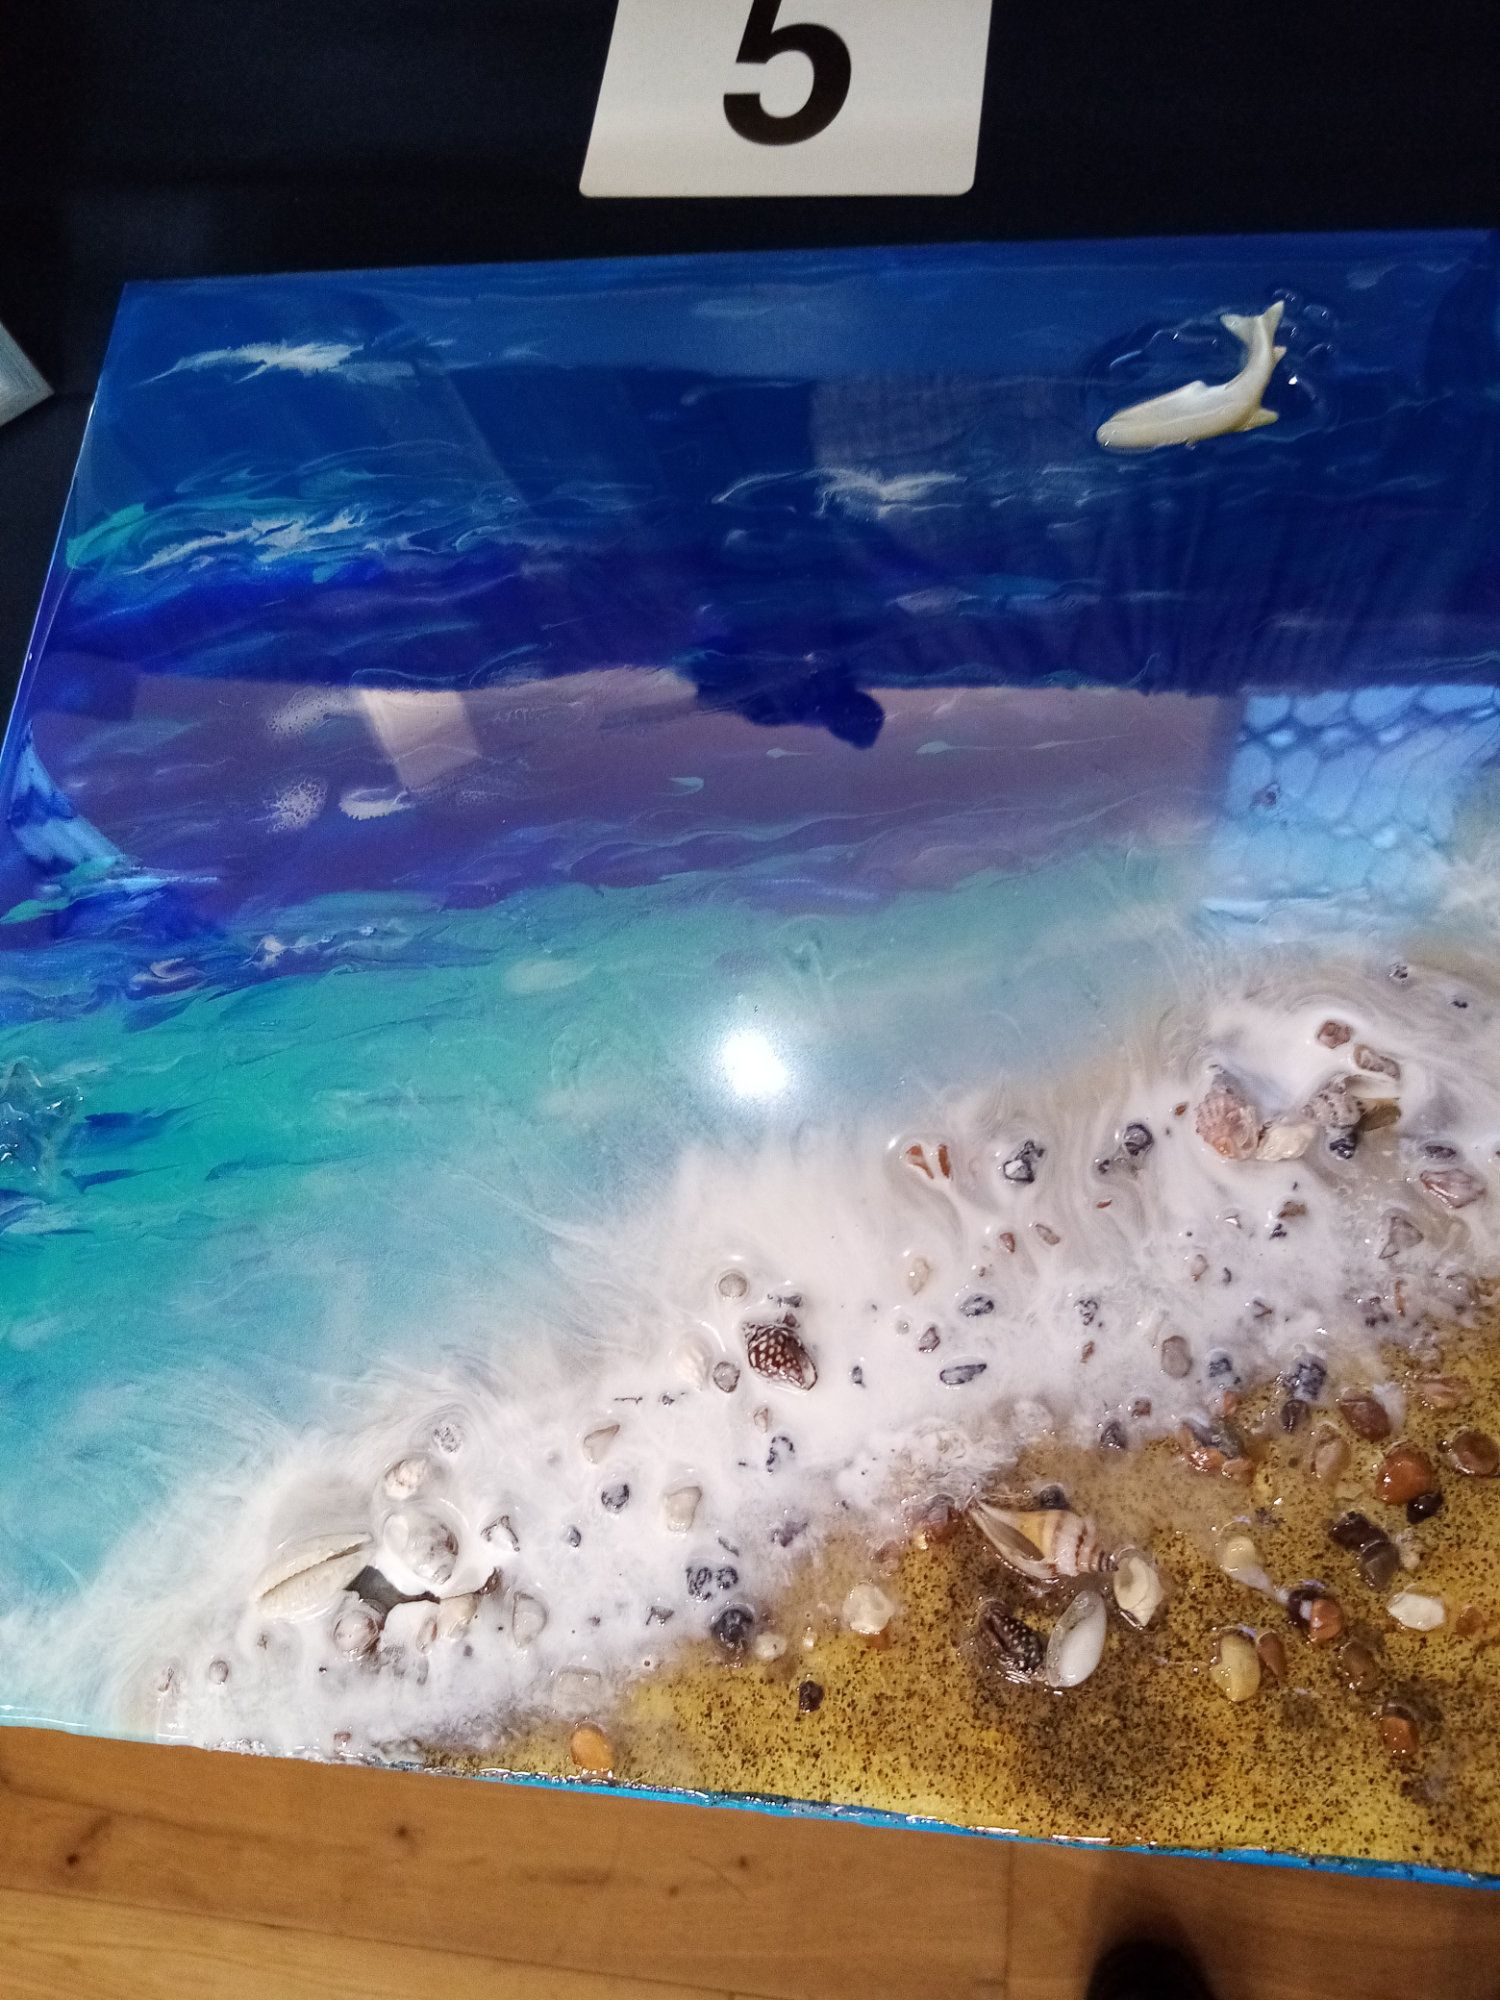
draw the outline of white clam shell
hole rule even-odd
[[[511,1633],[513,1641],[518,1648],[527,1648],[540,1638],[548,1623],[548,1613],[540,1600],[526,1593],[519,1593],[513,1598],[511,1614]]]
[[[435,1639],[440,1642],[456,1638],[468,1628],[477,1613],[480,1597],[479,1592],[466,1592],[441,1600],[434,1613]]]
[[[1408,1590],[1399,1592],[1388,1601],[1387,1610],[1392,1620],[1407,1629],[1422,1632],[1438,1629],[1446,1622],[1446,1606],[1440,1597]]]
[[[372,1539],[367,1533],[348,1533],[323,1535],[284,1550],[264,1569],[251,1592],[263,1614],[275,1618],[300,1618],[315,1615],[331,1608],[350,1580],[358,1573]]]
[[[1262,1131],[1256,1150],[1256,1159],[1269,1162],[1284,1162],[1304,1157],[1320,1129],[1314,1119],[1302,1117],[1283,1117],[1272,1120]]]
[[[1166,1589],[1156,1565],[1143,1550],[1127,1549],[1118,1553],[1111,1581],[1116,1606],[1128,1622],[1143,1630],[1157,1618],[1166,1602]]]
[[[590,1461],[597,1464],[605,1458],[620,1430],[619,1423],[609,1423],[593,1429],[583,1437],[583,1450]]]
[[[689,1531],[694,1524],[702,1498],[701,1488],[693,1485],[685,1485],[670,1490],[663,1495],[662,1508],[663,1525],[672,1533],[683,1534]]]
[[[874,1637],[884,1632],[894,1616],[897,1608],[895,1602],[877,1585],[865,1583],[854,1586],[847,1595],[843,1607],[843,1621],[848,1629],[862,1636]]]
[[[1057,1689],[1068,1689],[1080,1685],[1092,1675],[1102,1659],[1107,1636],[1108,1618],[1103,1598],[1092,1589],[1083,1589],[1073,1598],[1054,1627],[1048,1642],[1041,1673],[1047,1685]]]

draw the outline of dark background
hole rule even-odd
[[[920,240],[1500,223],[1500,13],[1490,4],[1167,4],[1154,0],[996,0],[977,185],[965,198],[587,202],[576,192],[614,10],[607,0],[0,0],[0,316],[60,394],[0,431],[0,707],[18,668],[119,289],[125,279],[280,269]]]

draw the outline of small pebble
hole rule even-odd
[[[1434,1489],[1436,1483],[1434,1467],[1428,1455],[1410,1443],[1402,1443],[1393,1448],[1382,1461],[1376,1475],[1375,1486],[1376,1496],[1387,1504],[1401,1506]]]
[[[1192,1352],[1188,1342],[1182,1336],[1174,1334],[1164,1339],[1161,1345],[1159,1359],[1163,1371],[1170,1379],[1183,1380],[1191,1373],[1193,1364]]]
[[[983,1362],[968,1362],[944,1367],[939,1373],[939,1380],[948,1386],[963,1386],[976,1379],[986,1371],[988,1364]]]
[[[1450,1210],[1460,1210],[1480,1200],[1486,1192],[1485,1184],[1474,1174],[1459,1166],[1443,1169],[1429,1169],[1418,1176],[1420,1185],[1441,1205]]]
[[[1286,1607],[1290,1622],[1302,1630],[1313,1643],[1328,1643],[1342,1635],[1344,1620],[1341,1606],[1319,1585],[1307,1584],[1296,1587],[1287,1594]]]
[[[628,1483],[621,1482],[601,1490],[600,1501],[605,1510],[614,1513],[622,1511],[629,1502],[631,1490]]]
[[[1381,1244],[1377,1254],[1381,1260],[1388,1261],[1415,1247],[1423,1241],[1423,1234],[1409,1217],[1397,1210],[1388,1216]]]
[[[930,1352],[936,1350],[940,1343],[940,1337],[936,1327],[929,1326],[924,1331],[917,1343],[918,1352]]]
[[[809,1679],[801,1682],[798,1687],[798,1714],[803,1715],[816,1713],[823,1703],[825,1691],[821,1684]]]
[[[1352,1028],[1344,1022],[1331,1018],[1324,1021],[1317,1031],[1315,1039],[1323,1046],[1330,1049],[1338,1048],[1349,1042],[1352,1037]]]
[[[1245,1633],[1235,1630],[1220,1634],[1215,1645],[1214,1656],[1209,1668],[1209,1677],[1226,1699],[1234,1703],[1242,1703],[1253,1698],[1259,1690],[1262,1674],[1261,1660],[1256,1645]]]
[[[1408,1522],[1415,1526],[1435,1516],[1442,1508],[1444,1503],[1441,1491],[1433,1490],[1417,1496],[1407,1503],[1405,1511]]]
[[[1280,1425],[1283,1432],[1290,1434],[1302,1426],[1307,1420],[1310,1413],[1309,1404],[1297,1397],[1289,1397],[1282,1402],[1278,1413]]]
[[[737,1300],[745,1297],[748,1291],[748,1281],[742,1271],[733,1268],[723,1271],[717,1281],[717,1291],[719,1296],[727,1300]]]
[[[1378,1685],[1381,1677],[1378,1662],[1370,1647],[1359,1639],[1349,1639],[1340,1649],[1338,1656],[1339,1668],[1350,1690],[1356,1693],[1369,1693]]]
[[[1149,1128],[1142,1122],[1132,1122],[1125,1127],[1121,1135],[1121,1145],[1128,1158],[1138,1159],[1144,1156],[1154,1145],[1154,1136]]]
[[[574,1729],[569,1739],[569,1756],[575,1768],[594,1775],[606,1775],[612,1770],[614,1753],[609,1740],[599,1728],[592,1724],[584,1724]]]
[[[1465,1427],[1452,1434],[1443,1447],[1444,1455],[1459,1472],[1469,1477],[1492,1478],[1500,1471],[1500,1445],[1488,1434],[1471,1427]]]
[[[1048,1225],[1042,1222],[1035,1222],[1032,1226],[1034,1231],[1043,1242],[1054,1247],[1061,1242],[1061,1236]]]
[[[1425,1406],[1441,1411],[1451,1411],[1465,1406],[1472,1398],[1472,1385],[1467,1379],[1453,1374],[1420,1378],[1412,1384],[1413,1393]]]
[[[620,1429],[619,1424],[608,1424],[597,1428],[586,1434],[583,1440],[583,1447],[585,1454],[591,1462],[598,1463],[605,1457]]]
[[[721,1360],[713,1367],[712,1378],[714,1385],[725,1393],[732,1393],[738,1385],[740,1370],[736,1364],[728,1360]]]
[[[952,1180],[953,1172],[950,1150],[946,1142],[940,1142],[933,1146],[925,1142],[914,1142],[905,1148],[903,1158],[907,1164],[931,1180],[941,1179]]]
[[[960,1311],[964,1317],[975,1318],[987,1316],[995,1312],[995,1300],[991,1295],[977,1292],[969,1295],[964,1299],[960,1307]]]
[[[1462,1638],[1473,1638],[1484,1630],[1487,1622],[1483,1609],[1475,1604],[1470,1603],[1462,1606],[1456,1616],[1454,1623],[1455,1633]]]
[[[1128,1436],[1122,1423],[1116,1418],[1111,1418],[1102,1425],[1099,1434],[1099,1441],[1102,1448],[1113,1451],[1125,1451],[1128,1447]]]
[[[1312,1119],[1299,1117],[1280,1117],[1269,1122],[1260,1134],[1256,1149],[1256,1157],[1263,1162],[1279,1163],[1303,1158],[1318,1133],[1319,1126]]]
[[[664,1494],[662,1504],[663,1523],[669,1532],[681,1534],[688,1532],[695,1521],[702,1496],[700,1487],[686,1485],[671,1490]]]
[[[1392,1619],[1406,1629],[1423,1632],[1437,1629],[1445,1623],[1446,1609],[1443,1599],[1435,1596],[1408,1590],[1397,1593],[1388,1603],[1387,1609]]]
[[[1349,1463],[1350,1449],[1346,1440],[1330,1427],[1325,1427],[1314,1435],[1310,1464],[1315,1477],[1326,1483],[1332,1483],[1341,1478]]]
[[[1390,1436],[1392,1428],[1390,1417],[1383,1403],[1370,1392],[1347,1392],[1338,1398],[1338,1410],[1355,1435],[1366,1442],[1379,1442]]]
[[[755,1659],[765,1664],[770,1664],[783,1657],[787,1650],[787,1640],[782,1634],[771,1632],[763,1632],[756,1635],[751,1644],[751,1651]]]
[[[334,1624],[332,1635],[334,1645],[341,1654],[350,1659],[363,1659],[373,1653],[380,1638],[382,1621],[377,1614],[364,1604],[357,1604],[343,1611]]]
[[[221,1658],[217,1658],[210,1662],[207,1672],[210,1684],[222,1686],[229,1680],[231,1670],[228,1662]]]
[[[522,1592],[513,1598],[511,1613],[511,1635],[516,1647],[524,1649],[533,1644],[546,1628],[547,1616],[545,1608],[539,1600]]]
[[[1256,1651],[1263,1669],[1279,1682],[1285,1682],[1288,1672],[1288,1659],[1285,1645],[1279,1634],[1266,1632],[1259,1635],[1256,1642]]]
[[[933,1268],[929,1260],[924,1257],[918,1256],[912,1258],[906,1270],[906,1282],[909,1293],[914,1296],[921,1292],[931,1277]]]
[[[874,1637],[884,1633],[895,1614],[896,1604],[878,1585],[860,1584],[850,1590],[843,1604],[843,1621],[848,1629],[862,1636]]]
[[[386,1496],[394,1500],[408,1499],[427,1484],[433,1469],[430,1460],[423,1456],[413,1456],[398,1461],[391,1465],[383,1476],[382,1487]]]
[[[1382,1742],[1388,1754],[1397,1765],[1405,1766],[1415,1762],[1420,1750],[1420,1737],[1415,1719],[1405,1710],[1389,1707],[1380,1714],[1379,1725]]]
[[[1402,1073],[1400,1063],[1389,1055],[1372,1049],[1369,1045],[1361,1043],[1355,1046],[1353,1057],[1356,1067],[1368,1073],[1384,1075],[1399,1082]]]

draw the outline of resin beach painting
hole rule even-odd
[[[1500,244],[1451,234],[917,249],[204,281],[130,289],[120,311],[0,768],[0,1700],[8,1720],[205,1745],[914,1819],[985,1831],[1500,1875],[1500,406]]]

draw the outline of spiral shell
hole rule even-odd
[[[1083,1576],[1104,1568],[1106,1559],[1091,1522],[1066,1508],[1011,1510],[978,1500],[968,1507],[969,1518],[1011,1568],[1041,1583]]]

